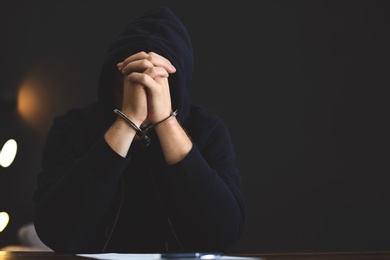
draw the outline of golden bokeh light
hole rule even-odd
[[[18,107],[17,107],[19,112],[24,119],[28,119],[32,121],[37,118],[37,117],[39,113],[39,107],[40,99],[39,94],[36,90],[36,87],[33,82],[28,82],[28,81],[23,83],[19,91],[18,96]]]
[[[17,108],[20,115],[29,125],[35,129],[39,129],[43,125],[45,124],[46,118],[49,110],[48,93],[47,89],[45,88],[45,84],[36,77],[30,76],[22,83],[19,89],[18,96]]]
[[[69,57],[64,57],[63,51],[59,50],[54,56],[49,55],[38,62],[26,73],[18,87],[17,104],[17,111],[21,118],[34,130],[41,134],[45,134],[51,125],[54,116],[61,114],[71,106],[75,106],[74,103],[82,99],[79,95],[83,92],[79,89],[80,84],[78,76],[74,70],[74,65],[75,61],[70,57],[73,55],[66,55]],[[62,55],[57,56],[58,52]],[[73,92],[76,88],[77,93]]]

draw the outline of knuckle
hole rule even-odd
[[[153,66],[149,60],[147,59],[143,59],[141,62],[141,66],[146,69],[152,67]]]

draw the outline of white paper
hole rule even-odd
[[[77,254],[77,256],[103,260],[133,260],[137,259],[146,260],[153,260],[162,259],[160,254],[139,254],[119,253],[103,253],[99,254]],[[217,256],[217,257],[213,259],[228,260],[242,260],[263,259],[265,258],[257,257],[249,257],[227,256]],[[207,257],[199,257],[199,259],[212,259]],[[185,259],[183,258],[176,258],[179,259]],[[194,258],[190,258],[188,259],[192,259]]]
[[[86,257],[97,259],[106,260],[125,260],[123,259],[129,260],[133,259],[152,260],[161,259],[161,254],[138,254],[118,253],[103,253],[101,254],[77,254],[77,256]]]

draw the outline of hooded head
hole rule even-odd
[[[113,100],[113,89],[118,79],[118,72],[116,64],[131,55],[141,51],[149,52],[153,51],[167,58],[176,67],[176,72],[168,77],[169,83],[173,110],[178,109],[177,119],[182,123],[188,115],[190,106],[189,86],[193,71],[193,52],[190,37],[185,26],[180,20],[171,10],[166,7],[158,7],[147,12],[131,21],[126,25],[113,43],[109,47],[100,73],[98,94],[99,110],[102,126],[104,130],[112,123],[115,118],[114,109],[116,108]]]

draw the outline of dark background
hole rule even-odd
[[[42,1],[0,0],[0,95],[1,99],[0,148],[6,139],[13,137],[19,142],[19,152],[13,165],[8,168],[0,168],[0,211],[9,212],[11,219],[9,225],[0,235],[0,246],[17,243],[16,230],[22,225],[31,221],[33,209],[31,198],[36,182],[44,136],[54,116],[63,113],[71,107],[84,105],[96,99],[98,74],[106,48],[127,21],[156,5],[165,4],[173,9],[186,25],[192,37],[195,53],[195,73],[191,88],[193,101],[201,104],[209,111],[220,115],[230,128],[237,154],[237,164],[242,176],[242,191],[247,200],[249,219],[243,238],[235,250],[247,251],[298,250],[353,250],[390,249],[390,215],[389,211],[390,187],[390,68],[389,1],[287,1],[250,1],[120,1],[86,0]],[[37,103],[24,109],[24,115],[10,105],[22,91]]]

